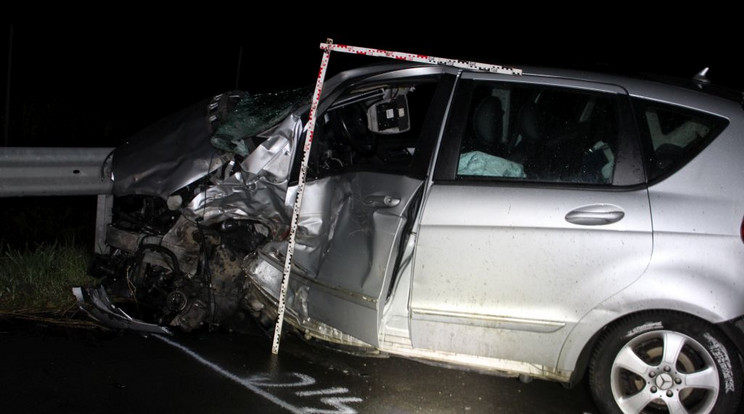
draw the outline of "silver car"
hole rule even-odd
[[[573,385],[587,375],[597,405],[606,412],[734,413],[742,397],[744,337],[744,167],[742,95],[716,89],[702,76],[675,84],[653,80],[557,70],[525,68],[522,76],[483,73],[433,65],[393,64],[366,67],[342,73],[327,81],[319,109],[286,304],[286,322],[301,336],[355,349],[428,360],[506,376],[547,379]],[[162,122],[116,150],[111,159],[113,190],[103,205],[114,213],[102,215],[95,275],[104,276],[103,287],[75,289],[84,307],[98,319],[117,326],[160,332],[223,325],[249,313],[270,330],[275,319],[308,111],[308,89],[255,96],[238,92],[219,95]]]

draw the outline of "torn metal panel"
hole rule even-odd
[[[105,291],[102,287],[94,288],[88,288],[74,287],[72,290],[75,297],[80,308],[94,319],[107,326],[121,329],[125,329],[142,332],[168,334],[172,334],[168,328],[135,320],[122,310],[113,305]]]
[[[298,221],[297,240],[294,256],[294,263],[301,268],[308,269],[313,278],[316,274],[324,257],[328,252],[330,245],[336,234],[339,216],[347,207],[351,201],[352,190],[348,181],[339,176],[335,176],[307,183],[305,191],[307,195],[304,201]]]
[[[273,246],[247,258],[244,267],[248,280],[249,289],[245,300],[256,314],[259,321],[267,325],[275,320],[279,294],[282,281],[281,261],[283,261],[283,257],[277,257],[271,252],[276,250]],[[299,282],[295,278],[290,280],[286,301],[286,319],[289,324],[300,331],[307,339],[316,338],[329,342],[361,349],[375,350],[371,345],[330,325],[318,321],[308,316],[307,302],[309,287]]]
[[[31,148],[9,147],[0,149],[0,197],[68,195],[95,195],[111,193],[112,185],[109,158],[113,148]]]
[[[224,177],[212,177],[209,187],[195,195],[182,210],[184,216],[203,225],[209,225],[229,219],[244,220],[248,219],[260,222],[267,226],[273,235],[278,237],[284,234],[288,225],[288,214],[285,204],[289,171],[296,141],[302,132],[302,123],[298,116],[290,116],[280,124],[260,135],[265,140],[239,164],[233,161],[228,164]]]

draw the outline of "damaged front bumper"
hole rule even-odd
[[[89,315],[93,319],[104,325],[118,329],[124,329],[133,331],[150,333],[171,334],[171,332],[168,328],[136,320],[131,317],[121,309],[112,304],[104,288],[101,286],[92,288],[75,287],[71,290],[76,298],[79,308]]]

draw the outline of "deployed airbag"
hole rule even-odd
[[[499,157],[478,151],[461,154],[458,166],[458,175],[501,177],[523,178],[526,177],[523,167],[521,164]]]

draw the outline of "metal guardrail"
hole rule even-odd
[[[0,149],[0,197],[35,196],[90,195],[110,194],[112,186],[109,155],[114,148],[48,148],[5,147]]]

